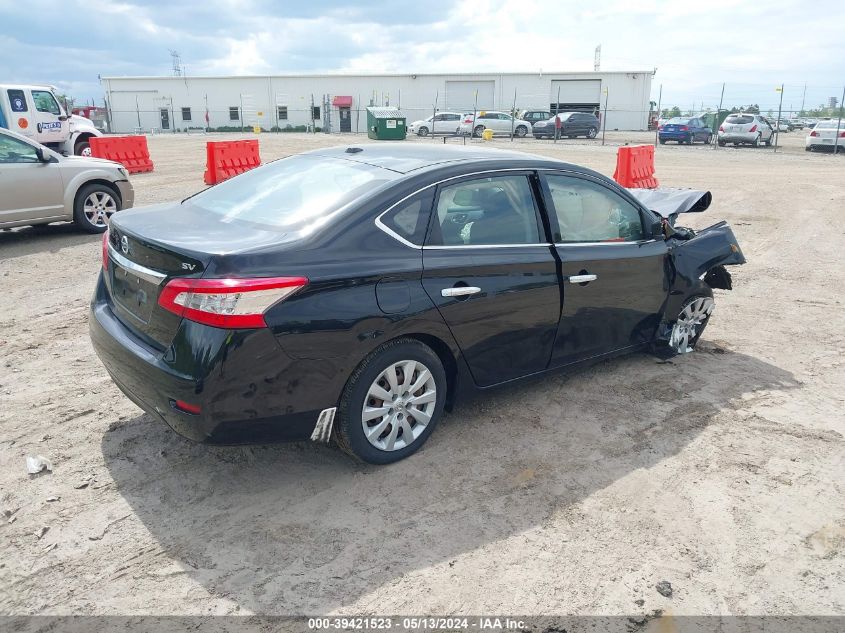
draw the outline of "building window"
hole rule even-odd
[[[192,120],[191,113],[191,108],[189,107],[183,107],[181,108],[182,112],[182,117],[183,121],[190,121]]]
[[[281,120],[287,120],[288,118],[288,110],[287,106],[277,106],[278,119]]]
[[[315,120],[319,120],[320,118],[320,106],[312,106],[312,119]]]
[[[238,121],[240,118],[239,111],[239,107],[237,106],[233,106],[229,108],[229,117],[231,121]]]

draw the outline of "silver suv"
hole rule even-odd
[[[758,114],[748,113],[739,113],[729,115],[718,129],[718,144],[723,147],[728,143],[733,143],[734,145],[747,144],[758,146],[762,143],[768,146],[772,144],[775,131],[771,123],[764,117]]]
[[[134,200],[134,191],[129,181],[126,169],[118,163],[98,158],[79,156],[65,157],[17,133],[0,128],[0,229],[62,221],[74,221],[84,232],[99,233],[105,231],[110,216],[119,210],[132,207]]]

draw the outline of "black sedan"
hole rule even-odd
[[[192,440],[225,444],[279,440],[332,441],[364,461],[384,464],[409,456],[425,442],[446,409],[461,395],[552,370],[577,368],[614,355],[649,349],[668,354],[692,351],[713,310],[712,287],[730,288],[730,277],[722,265],[745,263],[731,229],[723,222],[698,233],[673,227],[676,211],[701,210],[710,196],[663,197],[656,191],[645,204],[603,175],[569,164],[516,152],[416,145],[323,149],[273,162],[173,204],[163,204],[116,213],[103,242],[102,269],[91,305],[90,332],[97,353],[119,388],[142,408]]]

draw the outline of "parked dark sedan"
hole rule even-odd
[[[535,138],[552,138],[557,134],[559,138],[574,138],[578,136],[583,136],[591,139],[596,138],[599,130],[599,121],[595,114],[579,112],[563,112],[553,116],[546,121],[541,121],[533,125],[532,131]],[[560,126],[558,129],[556,119],[560,119]]]
[[[659,143],[664,144],[668,141],[675,141],[680,144],[685,143],[692,144],[700,141],[708,145],[712,139],[712,131],[700,118],[676,117],[669,120],[664,124],[658,128]]]
[[[521,153],[456,147],[370,145],[318,150],[268,164],[177,202],[116,213],[103,242],[102,269],[91,305],[90,332],[95,349],[114,381],[129,398],[188,438],[213,443],[262,442],[272,440],[335,440],[342,448],[368,463],[391,463],[416,451],[433,431],[443,412],[460,395],[555,369],[572,369],[615,355],[651,348],[670,354],[692,351],[713,310],[712,287],[730,288],[730,277],[722,265],[745,262],[730,228],[723,222],[697,233],[673,227],[675,212],[701,209],[704,200],[664,203],[658,191],[646,206],[607,177],[581,167]]]

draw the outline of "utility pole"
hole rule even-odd
[[[555,129],[554,142],[556,143],[558,139],[559,134],[561,127],[559,124],[558,118],[560,101],[560,93],[561,87],[559,83],[557,96],[555,104]]]
[[[315,126],[314,121],[314,96],[312,92],[311,97],[310,117],[311,121],[312,133],[316,134]]]
[[[431,134],[433,138],[435,130],[437,110],[437,106],[439,99],[439,90],[436,91],[435,101],[433,107],[433,113],[431,127]]]
[[[784,88],[784,84],[781,84],[780,88],[775,90],[780,92],[780,97],[778,113],[777,121],[776,126],[776,133],[774,149],[775,153],[777,150],[779,140],[780,124],[782,110],[783,92]]]
[[[805,81],[804,85],[802,97],[801,108],[799,115],[799,116],[803,116],[804,108],[805,104],[806,90],[807,85]]]
[[[659,129],[660,125],[659,123],[661,115],[662,93],[662,84],[660,84],[659,91],[657,106],[657,118],[655,130],[655,142],[654,140],[655,148],[658,144],[659,134]]]
[[[721,92],[719,105],[716,114],[714,121],[713,128],[713,133],[718,142],[718,130],[721,123],[720,119],[723,105],[724,92],[725,88],[725,84],[723,81]],[[713,147],[718,147],[718,143]]]
[[[515,87],[514,92],[514,98],[513,105],[511,113],[511,119],[512,123],[511,128],[511,142],[513,142],[514,136],[514,129],[516,112],[517,90]]]
[[[839,152],[839,141],[840,131],[842,124],[843,114],[843,110],[845,110],[845,87],[843,87],[843,94],[842,98],[840,102],[839,115],[837,123],[836,133],[834,141],[834,155]]]
[[[604,88],[605,102],[603,121],[602,132],[602,144],[604,147],[605,141],[605,137],[607,122],[607,114],[608,104],[609,92],[608,88]]]

